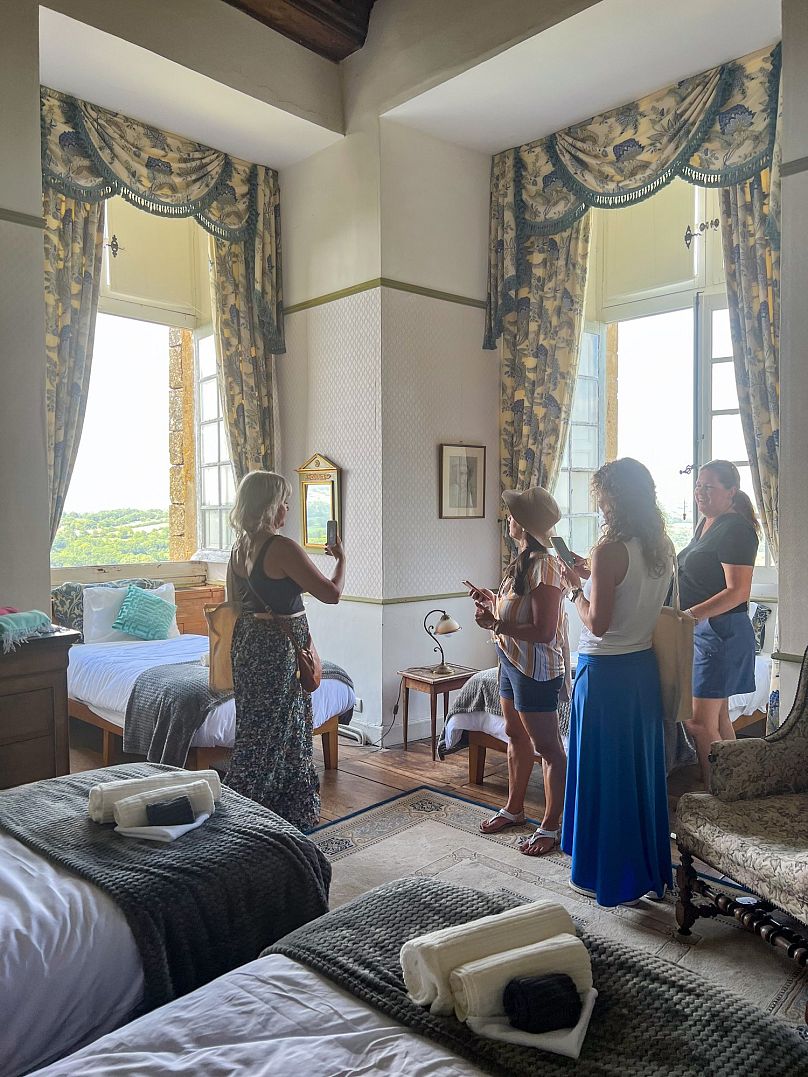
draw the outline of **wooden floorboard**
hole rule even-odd
[[[320,741],[317,737],[314,748],[314,756],[321,780],[321,822],[333,821],[402,793],[426,785],[498,808],[506,801],[508,780],[505,756],[494,752],[488,752],[485,780],[483,786],[468,784],[468,753],[459,752],[433,764],[429,740],[411,743],[407,752],[402,747],[383,749],[339,741],[339,770],[325,772]],[[669,799],[672,814],[681,793],[700,787],[697,768],[683,768],[672,776],[669,789]],[[536,765],[529,785],[525,807],[528,817],[541,819],[544,808],[541,768]],[[71,744],[71,770],[75,772],[102,766],[100,754],[85,744]]]

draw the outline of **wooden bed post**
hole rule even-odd
[[[104,768],[112,765],[113,757],[113,750],[112,735],[108,729],[102,729],[102,764]]]
[[[486,747],[471,736],[469,739],[469,783],[481,786],[484,782],[484,776],[486,757]]]
[[[338,718],[335,716],[325,724],[327,728],[322,729],[316,732],[321,732],[324,764],[326,770],[338,770],[338,744],[339,740],[338,727]]]

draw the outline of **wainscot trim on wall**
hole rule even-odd
[[[411,596],[388,598],[375,598],[358,596],[342,595],[339,601],[382,606],[401,604],[410,604],[468,597],[468,591],[416,596]]]
[[[802,664],[804,656],[780,651],[774,651],[771,656],[772,660],[782,661],[790,663]]]
[[[485,300],[440,291],[401,281],[380,277],[357,284],[341,290],[285,307],[284,314],[288,315],[341,299],[365,291],[383,287],[416,294],[448,302],[484,309],[486,305]]]
[[[40,216],[33,215],[0,207],[0,220],[40,229],[45,229],[45,224],[44,219]]]
[[[808,157],[802,157],[789,162],[783,162],[781,166],[781,175],[782,177],[798,174],[808,170]]]

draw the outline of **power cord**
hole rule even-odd
[[[384,738],[391,730],[396,720],[400,705],[401,695],[403,688],[403,678],[400,679],[398,694],[396,701],[392,709],[392,717],[388,725],[382,728],[379,744],[373,744],[371,743],[376,752],[384,750]]]

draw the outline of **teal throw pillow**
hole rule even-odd
[[[167,602],[163,599],[137,586],[130,585],[117,617],[112,626],[113,629],[141,639],[150,641],[166,639],[173,623],[177,608],[175,604]]]

